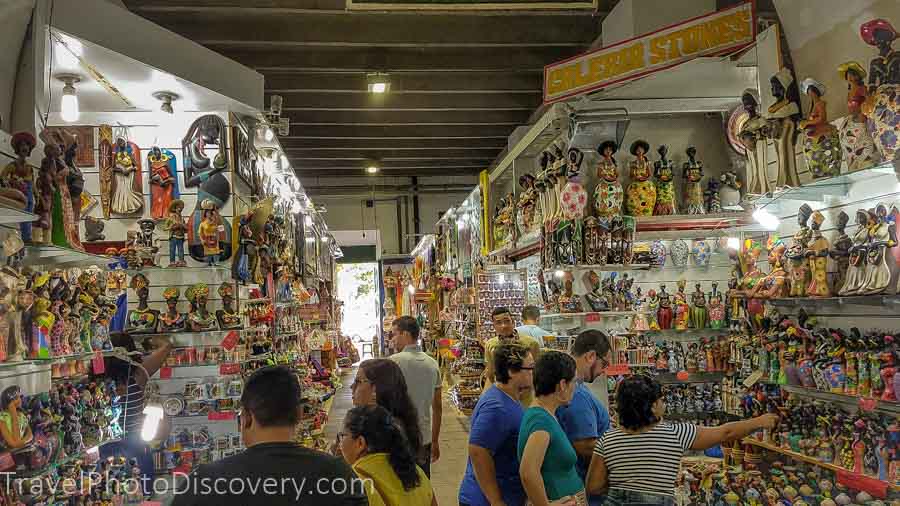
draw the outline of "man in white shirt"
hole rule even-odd
[[[520,334],[530,337],[539,343],[542,348],[545,346],[544,337],[554,335],[552,332],[545,330],[538,326],[540,315],[540,309],[536,306],[530,305],[524,307],[521,314],[523,325],[516,327],[516,331]]]
[[[415,319],[409,316],[403,316],[394,321],[392,327],[393,344],[395,353],[390,357],[402,370],[410,398],[417,410],[420,429],[422,436],[422,450],[417,460],[420,467],[430,478],[430,464],[437,461],[440,455],[439,438],[442,417],[441,374],[437,362],[422,350],[419,344],[419,327]]]

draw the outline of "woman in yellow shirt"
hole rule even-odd
[[[403,432],[394,421],[392,415],[382,407],[369,405],[353,408],[347,414],[342,432],[338,434],[342,456],[351,466],[365,487],[370,506],[424,506],[437,505],[430,482],[421,468],[416,465],[415,456]]]

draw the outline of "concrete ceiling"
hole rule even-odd
[[[267,97],[274,93],[284,97],[284,116],[291,118],[290,136],[280,138],[290,160],[301,176],[364,176],[368,159],[380,160],[383,176],[473,175],[486,168],[506,146],[507,137],[515,127],[526,123],[541,101],[542,71],[544,65],[585,51],[599,35],[601,21],[611,1],[601,0],[599,14],[589,10],[550,11],[452,12],[349,12],[342,0],[124,0],[127,7],[135,13],[264,74]],[[366,93],[366,72],[390,72],[392,90],[385,96]]]

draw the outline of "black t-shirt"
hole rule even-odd
[[[363,482],[356,476],[348,464],[339,458],[292,443],[260,443],[239,454],[213,463],[200,466],[186,478],[176,479],[174,506],[279,506],[286,505],[335,506],[367,506],[368,502]]]

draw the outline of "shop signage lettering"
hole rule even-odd
[[[752,43],[755,37],[755,19],[751,2],[746,2],[737,6],[693,19],[632,39],[599,49],[547,66],[544,73],[544,103],[550,103],[580,94],[600,89],[615,83],[623,83],[662,70],[670,68],[698,57],[725,53]]]
[[[222,363],[219,367],[219,374],[224,376],[227,375],[234,375],[240,373],[240,364],[234,363]]]

